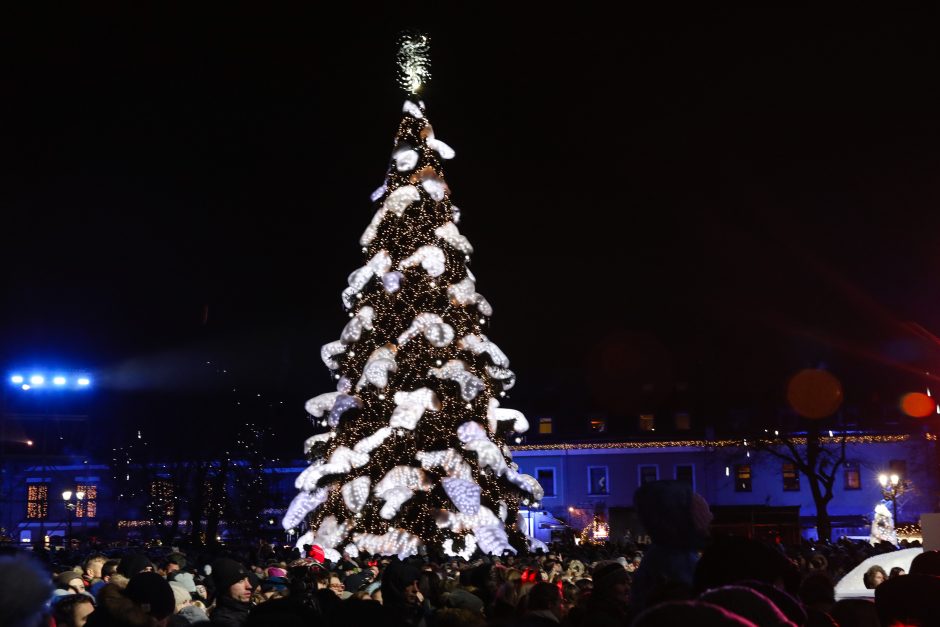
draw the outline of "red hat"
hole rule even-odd
[[[308,555],[314,559],[318,562],[322,564],[325,559],[325,555],[323,547],[313,544]]]

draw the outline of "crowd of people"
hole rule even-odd
[[[0,557],[0,624],[4,627],[55,627],[220,625],[225,627],[308,626],[506,627],[723,626],[887,627],[901,625],[940,625],[940,552],[927,551],[915,559],[909,574],[880,574],[873,599],[835,599],[833,582],[869,556],[896,548],[856,542],[808,543],[792,547],[735,536],[707,538],[708,509],[692,495],[659,486],[638,494],[637,505],[652,542],[643,546],[605,544],[553,545],[549,552],[467,560],[423,557],[343,556],[337,563],[326,560],[321,546],[306,546],[302,549],[265,543],[209,549],[184,546],[84,546],[74,550],[24,552],[10,547]]]

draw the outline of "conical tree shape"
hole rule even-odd
[[[332,430],[309,439],[304,447],[311,465],[295,481],[299,492],[282,521],[287,530],[306,523],[310,529],[297,544],[321,544],[329,558],[339,559],[339,551],[403,556],[424,551],[471,555],[476,547],[491,555],[532,545],[516,523],[519,506],[540,501],[544,492],[533,477],[519,473],[502,436],[509,431],[523,432],[529,427],[521,412],[500,408],[498,400],[515,383],[505,355],[485,334],[492,309],[478,291],[468,265],[473,247],[458,230],[459,210],[452,203],[440,161],[454,157],[453,149],[436,138],[420,101],[406,100],[385,184],[372,195],[377,211],[360,239],[366,263],[350,275],[341,299],[351,318],[337,341],[324,345],[321,355],[337,382],[337,390],[307,401],[307,412],[326,421]]]

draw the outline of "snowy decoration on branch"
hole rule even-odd
[[[292,529],[302,523],[307,514],[313,511],[326,501],[328,496],[328,490],[325,488],[319,488],[311,492],[303,491],[297,494],[290,504],[282,521],[282,525],[284,529]]]
[[[493,378],[502,382],[504,390],[508,390],[515,386],[515,373],[507,368],[502,368],[486,365],[485,369],[488,375]]]
[[[505,472],[506,479],[532,495],[534,501],[541,501],[544,495],[544,490],[535,478],[529,475],[521,473],[511,468],[507,468]]]
[[[484,428],[478,423],[474,421],[467,421],[458,427],[457,432],[459,440],[465,445],[473,441],[483,439],[487,439],[487,434]]]
[[[420,538],[403,529],[393,529],[381,535],[371,534],[354,534],[353,540],[360,551],[364,551],[376,555],[394,555],[403,560],[412,555],[416,555],[421,544]]]
[[[402,143],[393,153],[392,158],[395,164],[396,168],[399,172],[405,172],[413,170],[416,166],[418,162],[419,156],[418,152],[406,143]]]
[[[313,447],[318,444],[327,442],[331,439],[335,437],[335,432],[332,431],[315,435],[307,439],[304,444],[304,455],[308,454]]]
[[[473,248],[468,239],[460,233],[458,228],[454,223],[449,221],[435,230],[435,235],[450,245],[456,250],[466,255],[473,253]]]
[[[366,265],[358,269],[349,275],[348,280],[348,286],[342,293],[343,302],[347,309],[352,307],[356,297],[361,294],[362,290],[374,276],[380,276],[389,271],[392,263],[391,258],[388,252],[380,249]]]
[[[461,392],[461,397],[468,402],[474,400],[479,393],[485,389],[483,381],[467,370],[466,365],[462,360],[449,360],[444,366],[437,368],[430,368],[429,375],[442,379],[450,380],[456,382],[460,386]]]
[[[387,345],[375,349],[369,357],[363,370],[363,374],[356,386],[356,390],[360,390],[370,384],[380,389],[384,389],[388,383],[388,372],[397,372],[397,364],[395,361],[395,348],[391,345]]]
[[[341,394],[340,392],[329,392],[317,396],[309,400],[305,403],[305,409],[307,413],[317,418],[321,417],[327,412],[331,410],[336,400]]]
[[[420,200],[420,191],[413,185],[406,185],[396,189],[388,195],[381,208],[377,210],[372,219],[360,238],[360,245],[369,246],[378,234],[378,228],[388,213],[394,213],[399,219],[410,205]]]
[[[417,119],[424,119],[424,114],[420,107],[417,104],[407,99],[403,105],[402,111],[408,114]]]
[[[351,344],[359,341],[363,330],[370,331],[373,329],[373,323],[374,311],[372,307],[368,306],[364,306],[359,311],[346,325],[341,334],[340,341],[345,344]]]
[[[345,484],[341,489],[343,499],[348,509],[354,513],[359,513],[367,502],[370,491],[371,481],[368,476],[360,476]]]
[[[463,445],[463,449],[477,453],[478,459],[478,465],[481,469],[486,468],[490,468],[498,476],[505,474],[509,469],[503,454],[497,445],[487,438],[483,438],[468,442]]]
[[[498,346],[492,342],[484,335],[471,335],[464,336],[458,343],[459,347],[469,351],[476,355],[485,353],[489,355],[491,361],[495,366],[505,368],[510,364],[508,358]]]
[[[518,433],[523,433],[528,431],[529,425],[527,420],[523,414],[516,410],[500,408],[498,399],[490,398],[487,417],[489,427],[491,432],[495,433],[497,428],[497,423],[504,421],[512,421],[513,425],[513,430]]]
[[[498,503],[499,512],[498,514],[501,521],[505,522],[508,516],[508,507],[505,501],[501,500]]]
[[[505,551],[509,551],[515,555],[516,551],[509,543],[505,529],[501,524],[497,524],[476,528],[476,537],[479,548],[485,553],[493,555],[502,555]]]
[[[355,544],[349,543],[344,546],[342,553],[352,558],[357,558],[359,555],[359,551]]]
[[[476,541],[473,534],[468,534],[464,536],[464,549],[460,551],[455,551],[453,548],[454,540],[449,538],[443,541],[442,546],[446,555],[453,557],[459,557],[469,561],[476,549]]]
[[[355,451],[344,446],[339,446],[331,455],[327,463],[317,462],[311,465],[300,474],[295,482],[295,487],[300,490],[314,491],[318,483],[324,476],[348,472],[353,468],[364,466],[369,460],[368,454]]]
[[[423,178],[421,184],[424,189],[432,199],[438,202],[443,200],[448,191],[446,183],[438,176],[431,176]]]
[[[374,489],[375,496],[385,502],[380,511],[380,515],[383,519],[390,520],[397,514],[402,504],[411,498],[416,490],[428,491],[432,487],[421,469],[410,466],[401,465],[393,468],[377,483]]]
[[[426,135],[426,142],[429,148],[437,152],[442,159],[447,160],[455,158],[455,153],[454,149],[444,142],[440,140],[436,139],[432,128],[428,124]]]
[[[375,202],[384,195],[387,190],[387,182],[383,182],[383,184],[375,190],[374,190],[370,196],[370,201]]]
[[[337,340],[324,345],[321,348],[321,358],[324,364],[331,370],[335,370],[339,367],[339,363],[333,359],[334,356],[346,352],[347,346],[341,341]]]
[[[324,518],[318,528],[314,533],[312,544],[318,545],[325,549],[334,549],[343,539],[350,528],[349,520],[340,524],[334,516],[331,515]]]
[[[329,426],[334,427],[338,425],[343,414],[352,409],[361,409],[363,405],[361,400],[357,397],[344,394],[340,394],[337,398],[330,411],[328,422]]]
[[[369,453],[382,444],[392,433],[392,429],[389,427],[382,427],[373,434],[362,439],[354,445],[354,451],[362,453]]]
[[[461,211],[457,206],[452,204],[451,207],[452,216],[452,220],[455,224],[459,224],[461,216]]]
[[[416,459],[421,462],[423,468],[427,470],[432,470],[440,468],[450,477],[467,480],[472,480],[472,469],[464,460],[463,456],[457,451],[451,448],[443,450],[424,452],[417,452]]]
[[[463,306],[471,305],[475,304],[483,315],[487,316],[491,316],[493,312],[492,308],[482,295],[475,291],[475,281],[469,276],[459,282],[448,287],[447,292],[449,297],[453,303]]]
[[[466,531],[472,531],[482,527],[493,525],[499,525],[501,522],[489,508],[481,505],[475,514],[467,514],[459,512],[453,512],[445,510],[441,510],[437,523],[438,527],[442,529],[448,529],[456,533],[460,533]]]
[[[400,262],[398,267],[403,270],[420,264],[427,272],[432,277],[437,277],[444,273],[445,269],[445,256],[442,250],[436,246],[426,245],[421,247],[410,256]]]
[[[400,288],[401,282],[404,276],[401,272],[395,271],[384,273],[382,279],[383,286],[387,293],[396,293]]]
[[[420,333],[434,346],[440,348],[447,346],[452,342],[455,335],[453,327],[448,324],[437,314],[424,312],[416,316],[409,328],[399,335],[397,342],[399,347],[403,346]]]
[[[394,399],[397,406],[391,415],[389,426],[393,428],[402,428],[413,430],[426,411],[440,411],[441,403],[434,391],[425,387],[410,392],[402,391],[396,393]]]
[[[442,484],[447,495],[461,513],[469,515],[474,515],[478,513],[480,508],[481,487],[475,482],[464,479],[446,477],[442,479]]]

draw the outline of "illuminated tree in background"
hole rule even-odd
[[[385,182],[373,195],[376,213],[360,239],[365,263],[351,274],[341,298],[350,318],[337,341],[324,345],[320,354],[336,380],[336,390],[311,399],[305,407],[311,415],[325,420],[331,431],[309,438],[304,447],[311,465],[295,480],[299,492],[284,517],[283,526],[290,530],[306,522],[310,529],[297,544],[319,544],[330,559],[338,559],[341,552],[407,556],[425,550],[469,557],[476,548],[490,554],[522,550],[536,542],[525,537],[525,525],[517,520],[520,507],[540,502],[544,492],[533,477],[519,473],[503,437],[509,431],[524,432],[529,427],[521,412],[500,407],[500,400],[515,382],[505,354],[485,335],[493,309],[477,291],[475,279],[468,267],[472,246],[458,230],[460,215],[443,176],[441,161],[454,157],[454,150],[436,138],[416,92],[428,77],[427,40],[421,36],[403,39],[399,57],[401,83],[408,93]]]

